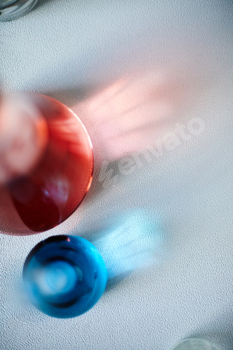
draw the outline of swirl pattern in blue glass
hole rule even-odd
[[[28,295],[33,305],[46,314],[53,317],[62,318],[68,318],[80,315],[92,308],[102,295],[105,289],[107,281],[107,273],[105,264],[99,252],[92,243],[80,237],[59,235],[51,237],[37,244],[29,254],[24,264],[23,273],[24,284]]]

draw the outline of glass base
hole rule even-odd
[[[7,1],[9,2],[4,1],[2,5],[0,0],[0,22],[9,21],[13,20],[25,15],[26,14],[35,6],[38,0],[20,0],[12,2]]]
[[[172,350],[220,350],[216,346],[207,341],[203,339],[195,338],[189,338],[191,339],[186,339],[178,343]]]

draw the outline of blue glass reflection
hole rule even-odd
[[[23,270],[23,277],[26,290],[32,303],[41,311],[50,316],[60,318],[68,318],[77,316],[83,314],[95,305],[105,290],[107,279],[107,273],[104,261],[96,248],[88,241],[80,237],[72,236],[53,236],[41,242],[34,247],[26,259]]]

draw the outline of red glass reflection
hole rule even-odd
[[[43,129],[43,138],[46,142],[43,153],[31,171],[19,175],[8,182],[7,186],[2,186],[0,191],[1,199],[0,211],[1,231],[10,234],[30,234],[47,230],[56,226],[70,216],[81,202],[90,187],[93,173],[93,155],[92,146],[86,130],[81,122],[72,111],[58,101],[43,95],[37,94],[29,94],[30,99],[34,104],[46,122],[47,128]]]

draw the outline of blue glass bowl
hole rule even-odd
[[[70,318],[80,315],[84,313],[94,306],[104,292],[107,281],[107,273],[105,264],[99,252],[92,243],[80,237],[60,235],[51,237],[37,244],[30,252],[25,262],[23,269],[23,278],[26,291],[33,305],[46,314],[53,317],[60,318]]]

